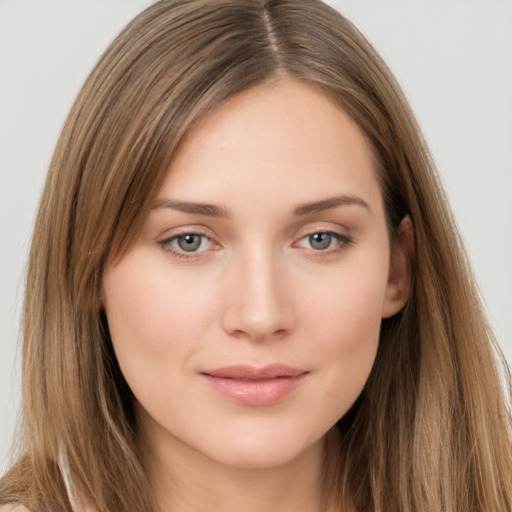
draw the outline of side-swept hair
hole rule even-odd
[[[383,321],[377,359],[365,389],[349,412],[338,422],[342,443],[328,454],[335,473],[330,492],[343,511],[343,495],[349,495],[357,511],[450,512],[512,511],[512,460],[511,423],[496,361],[497,347],[485,319],[463,248],[430,156],[407,102],[391,73],[364,37],[339,13],[317,0],[161,0],[140,14],[114,40],[87,79],[69,115],[54,153],[39,209],[30,254],[23,321],[23,442],[19,459],[0,482],[0,503],[22,503],[34,512],[69,510],[69,501],[61,471],[69,472],[74,487],[101,512],[148,512],[156,508],[141,464],[132,396],[115,360],[99,298],[103,267],[109,254],[122,254],[134,240],[184,135],[205,115],[232,95],[283,75],[311,85],[336,102],[357,122],[373,148],[391,236],[400,219],[408,213],[414,225],[413,283],[410,299],[402,313]]]

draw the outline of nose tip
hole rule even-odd
[[[278,273],[272,264],[267,261],[262,265],[258,265],[250,269],[246,267],[238,271],[236,277],[229,284],[230,289],[225,291],[229,298],[223,316],[223,324],[224,330],[233,336],[259,341],[282,338],[293,329],[295,321],[288,290],[282,273]]]
[[[263,341],[273,339],[278,339],[284,337],[291,329],[289,325],[283,318],[279,318],[275,311],[266,315],[249,315],[240,310],[236,312],[232,310],[224,317],[224,328],[229,334],[238,338],[247,338],[256,341]]]
[[[237,337],[246,337],[256,341],[262,341],[270,339],[277,339],[285,336],[289,329],[290,328],[278,326],[277,322],[273,326],[273,322],[267,318],[261,316],[259,317],[246,318],[243,322],[238,322],[238,328],[231,329],[227,329],[231,334]]]

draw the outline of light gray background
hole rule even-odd
[[[512,359],[512,0],[433,0],[426,2],[407,0],[330,0],[331,4],[339,8],[363,31],[386,60],[402,85],[419,119],[439,168],[470,255],[496,333],[508,360]],[[33,218],[51,153],[68,110],[83,80],[106,45],[134,15],[152,2],[145,0],[0,0],[0,408],[0,474],[7,465],[9,439],[15,428],[15,419],[19,404],[19,356],[17,347],[18,327],[23,291],[23,277]]]

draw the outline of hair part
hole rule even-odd
[[[142,12],[114,40],[87,79],[69,115],[54,153],[39,209],[29,259],[23,325],[23,455],[0,482],[0,503],[21,502],[33,511],[64,511],[70,506],[58,464],[65,453],[73,485],[102,512],[156,511],[138,442],[132,395],[118,366],[109,337],[107,323],[99,301],[103,268],[109,255],[121,256],[132,244],[173,159],[190,130],[213,109],[239,92],[286,75],[321,91],[354,118],[372,146],[391,234],[406,213],[414,224],[415,252],[411,261],[413,280],[410,299],[402,313],[383,321],[378,356],[364,392],[338,424],[340,439],[329,453],[326,487],[342,511],[348,495],[356,510],[402,510],[411,512],[512,510],[512,460],[510,411],[506,407],[495,357],[497,346],[485,319],[463,247],[420,130],[394,77],[364,37],[339,13],[317,0],[162,0]]]

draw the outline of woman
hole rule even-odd
[[[37,220],[29,263],[24,321],[24,443],[22,455],[1,481],[0,498],[8,511],[17,503],[31,510],[289,510],[412,511],[509,510],[512,506],[512,464],[510,420],[502,393],[492,340],[448,207],[418,128],[393,77],[363,37],[339,14],[316,0],[160,1],[137,17],[110,46],[85,84],[69,116],[53,158]]]

